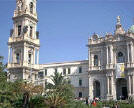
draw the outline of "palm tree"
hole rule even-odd
[[[72,85],[68,84],[67,81],[68,83],[67,79],[64,78],[61,73],[56,72],[55,71],[54,76],[51,77],[51,81],[52,79],[53,83],[48,83],[46,87],[48,89],[45,94],[45,101],[44,99],[45,104],[46,104],[51,108],[56,108],[60,107],[62,108],[68,104],[73,98],[74,94],[73,93]]]

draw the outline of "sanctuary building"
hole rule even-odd
[[[123,100],[129,96],[134,97],[134,39],[134,25],[132,25],[128,31],[124,30],[120,22],[120,17],[118,16],[115,30],[113,34],[108,33],[103,37],[99,36],[95,34],[88,39],[88,45],[87,43],[88,51],[88,60],[57,63],[45,64],[39,64],[39,50],[40,46],[39,33],[36,28],[38,21],[36,8],[36,4],[37,0],[16,0],[16,8],[14,12],[13,21],[13,28],[10,32],[10,36],[8,42],[8,46],[9,50],[8,55],[8,61],[9,81],[14,81],[20,79],[26,80],[34,83],[35,84],[39,84],[44,85],[48,82],[52,82],[50,78],[55,72],[63,73],[61,74],[71,81],[69,83],[73,85],[75,89],[75,97],[88,97],[92,99],[95,97],[98,97],[102,99],[119,99],[121,96]]]

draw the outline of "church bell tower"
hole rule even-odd
[[[38,21],[36,9],[36,4],[37,0],[16,0],[16,8],[14,12],[13,21],[13,29],[11,29],[10,34],[10,36],[8,42],[8,66],[9,76],[9,80],[12,81],[19,79],[21,79],[33,82],[35,81],[37,77],[37,73],[39,70],[39,52],[40,44],[39,37],[39,33],[37,30],[37,23]]]

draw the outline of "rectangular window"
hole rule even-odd
[[[82,81],[83,80],[79,79],[79,86],[82,86]]]
[[[38,71],[38,76],[41,80],[42,79],[44,78],[44,74],[43,71],[39,72]]]
[[[30,27],[30,37],[32,37],[33,31],[33,27],[31,25]]]
[[[82,96],[82,92],[79,92],[79,98],[83,97]]]
[[[79,73],[82,73],[82,67],[79,67]]]
[[[31,54],[29,54],[28,57],[28,64],[31,64]]]
[[[45,69],[45,76],[47,76],[47,69]]]
[[[22,35],[21,34],[21,25],[19,25],[18,28],[18,36]]]
[[[66,75],[66,69],[63,69],[63,75]]]
[[[70,68],[68,68],[68,74],[72,73],[71,72]]]

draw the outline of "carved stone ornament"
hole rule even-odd
[[[19,11],[22,9],[23,4],[22,0],[17,0],[17,7]]]
[[[28,26],[24,26],[23,28],[23,32],[24,34],[27,33],[28,29]]]

